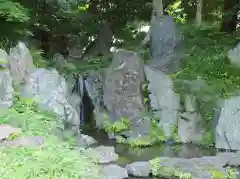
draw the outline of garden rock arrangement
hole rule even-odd
[[[174,134],[179,139],[174,142],[201,144],[207,129],[203,125],[203,116],[200,112],[198,102],[194,92],[197,88],[201,90],[207,86],[204,80],[183,81],[179,82],[188,89],[188,93],[175,92],[175,81],[168,75],[178,69],[181,60],[179,56],[180,39],[175,26],[171,18],[165,16],[161,24],[157,21],[152,25],[151,36],[152,62],[145,66],[139,53],[120,49],[114,52],[112,63],[105,72],[89,72],[87,78],[83,80],[81,74],[79,85],[80,95],[71,91],[73,84],[58,73],[56,69],[36,68],[33,64],[33,60],[27,47],[21,41],[8,53],[0,49],[0,109],[10,108],[13,104],[14,90],[13,86],[18,89],[21,97],[31,99],[42,109],[53,112],[66,127],[79,134],[78,144],[82,147],[88,147],[97,142],[92,137],[79,133],[81,109],[79,109],[83,96],[82,88],[84,83],[94,106],[94,118],[97,128],[106,128],[106,118],[112,126],[118,121],[123,130],[118,132],[115,125],[114,131],[107,131],[112,139],[121,136],[130,139],[136,139],[146,136],[150,136],[152,131],[152,121],[156,122],[157,129],[161,129],[163,132],[150,137],[161,138],[161,143],[173,139]],[[200,179],[211,179],[217,176],[221,178],[233,174],[233,171],[224,166],[240,166],[240,153],[226,153],[211,157],[189,158],[191,159],[162,157],[149,161],[138,161],[128,165],[124,168],[117,165],[118,156],[113,147],[103,146],[93,147],[94,154],[102,168],[100,176],[107,179],[121,179],[129,176],[148,177],[150,174],[170,178],[174,177]],[[214,132],[216,148],[240,150],[240,141],[237,137],[240,126],[239,117],[240,97],[238,95],[222,100],[220,106],[217,98],[215,102],[218,114],[209,117],[215,120],[215,125],[211,126]],[[44,138],[40,136],[17,137],[12,140],[7,140],[16,133],[20,133],[20,129],[5,125],[0,125],[0,134],[1,146],[7,147],[32,146],[41,146],[44,142]],[[141,87],[145,80],[149,81],[147,89],[149,93],[150,106],[153,114],[149,115]],[[127,120],[127,128],[122,120]],[[231,53],[231,57],[236,53]]]

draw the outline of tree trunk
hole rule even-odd
[[[162,0],[153,0],[153,13],[159,18],[163,16],[164,14],[163,4]]]
[[[238,2],[238,0],[224,0],[223,15],[222,23],[221,27],[221,31],[228,33],[231,33],[235,31],[236,30],[237,20],[237,14],[239,10],[238,6],[237,8]]]
[[[163,4],[162,0],[153,0],[152,4],[153,6],[152,13],[151,22],[153,22],[156,18],[160,18],[164,15],[164,11]],[[148,42],[150,41],[150,30],[149,30],[146,35],[144,39],[141,44],[141,46],[143,46]]]
[[[202,10],[203,6],[202,8],[203,4],[203,0],[197,0],[196,5],[196,21],[197,25],[201,25],[202,23]]]

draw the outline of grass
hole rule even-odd
[[[72,146],[66,141],[61,140],[53,133],[57,129],[61,129],[62,127],[53,115],[40,111],[32,104],[27,100],[20,99],[16,97],[15,100],[15,104],[11,109],[0,112],[0,123],[22,128],[21,136],[44,136],[45,140],[43,146],[31,148],[27,147],[9,148],[0,148],[0,175],[2,179],[21,179],[25,178],[37,179],[41,178],[48,179],[64,179],[68,178],[75,179],[80,179],[84,178],[91,179],[99,176],[98,171],[99,167],[91,156],[88,150],[73,150]]]

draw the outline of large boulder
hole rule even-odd
[[[8,68],[7,68],[9,57],[7,53],[3,50],[0,49],[0,85],[0,109],[4,109],[9,108],[13,105],[13,94],[14,90],[12,84],[12,77]]]
[[[100,129],[104,127],[104,117],[105,113],[103,97],[103,91],[104,79],[105,77],[103,72],[95,72],[91,71],[93,72],[89,72],[85,81],[87,92],[94,106],[93,116],[95,123],[96,127]]]
[[[163,18],[159,19],[160,18],[156,18],[151,22],[150,33],[150,44],[151,46],[152,64],[155,68],[156,67],[163,72],[168,74],[177,71],[180,66],[180,62],[181,56],[180,58],[181,46],[181,39],[180,35],[177,30],[174,20],[171,16],[164,16]]]
[[[223,149],[240,150],[240,140],[239,135],[240,137],[240,130],[239,132],[240,126],[240,119],[239,121],[240,115],[240,96],[234,96],[225,100],[224,99],[223,105],[222,105],[216,129],[215,142],[215,147],[218,148]]]
[[[229,50],[228,53],[228,58],[231,64],[234,65],[234,66],[239,68],[240,66],[240,59],[239,61],[240,57],[239,59],[240,55],[240,43],[238,43],[235,48]]]
[[[15,86],[19,86],[22,82],[23,84],[28,74],[30,74],[36,67],[34,66],[32,57],[29,50],[28,49],[24,43],[20,42],[15,46],[15,47],[10,49],[10,53],[9,54],[10,58],[9,59],[9,63],[11,74],[13,79],[13,83]]]
[[[229,170],[223,167],[227,164],[227,162],[226,158],[217,156],[203,156],[205,157],[187,159],[183,158],[176,158],[162,157],[150,161],[152,165],[152,173],[157,176],[161,178],[184,178],[203,179],[224,178],[228,178],[229,176]],[[231,172],[233,178],[237,178],[237,173],[235,172]]]
[[[138,53],[124,50],[117,50],[114,54],[113,62],[109,67],[106,72],[106,77],[104,87],[104,95],[103,93],[104,104],[111,115],[109,116],[113,119],[117,120],[122,117],[127,118],[131,120],[132,119],[141,117],[144,108],[143,103],[141,92],[141,84],[144,80],[143,65],[143,61]]]
[[[66,98],[68,94],[67,87],[66,83],[64,78],[60,76],[56,70],[38,69],[28,75],[25,81],[25,84],[20,87],[20,93],[22,97],[28,98],[32,98],[37,103],[39,107],[45,110],[51,111],[57,115],[62,122],[68,126],[70,125],[72,129],[77,131],[79,127],[79,116],[75,109],[69,104]]]
[[[202,141],[203,133],[204,135],[203,124],[203,120],[199,112],[198,111],[197,102],[195,96],[191,95],[185,95],[184,98],[184,112],[179,116],[181,116],[178,121],[178,134],[181,142],[186,143],[193,142],[198,143]]]
[[[145,65],[145,71],[146,77],[149,82],[148,89],[150,93],[149,96],[150,100],[150,104],[152,108],[155,112],[155,116],[159,121],[159,125],[163,130],[166,137],[169,138],[172,136],[173,130],[171,129],[177,125],[178,117],[179,119],[180,98],[178,94],[174,92],[173,87],[173,83],[170,77],[157,69],[154,68],[147,65]]]

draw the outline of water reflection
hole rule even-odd
[[[205,148],[197,146],[198,145],[188,144],[180,145],[168,144],[152,146],[147,148],[132,148],[127,145],[122,144],[118,144],[113,140],[108,140],[107,135],[102,132],[97,132],[95,133],[91,132],[91,133],[86,134],[91,136],[94,138],[98,141],[100,145],[110,146],[114,146],[115,148],[116,153],[119,154],[119,159],[118,164],[122,166],[125,166],[126,164],[138,161],[148,161],[154,158],[159,157],[174,157],[189,158],[205,156],[211,156],[216,155],[216,150],[213,148]]]

